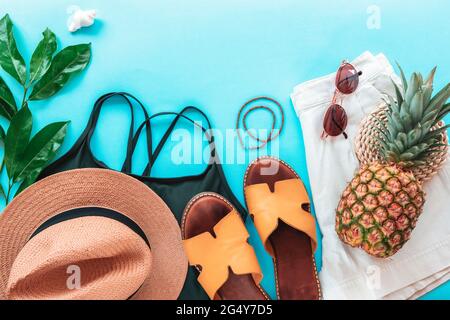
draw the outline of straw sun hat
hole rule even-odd
[[[180,229],[172,213],[162,200],[147,186],[133,178],[121,173],[103,169],[78,169],[57,174],[37,182],[15,198],[0,217],[0,299],[176,299],[181,291],[187,273],[187,260],[183,250]]]

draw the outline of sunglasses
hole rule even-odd
[[[329,136],[335,137],[343,134],[346,140],[348,136],[345,131],[348,121],[347,115],[344,109],[337,101],[339,94],[346,95],[354,93],[359,85],[359,78],[362,74],[362,71],[357,71],[354,66],[346,61],[343,61],[336,74],[335,87],[336,87],[332,102],[327,111],[324,117],[322,139],[324,139]]]

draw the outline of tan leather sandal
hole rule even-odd
[[[314,252],[317,246],[315,219],[310,212],[310,201],[306,190],[301,180],[294,170],[284,162],[275,158],[266,157],[255,160],[248,168],[244,180],[244,191],[247,207],[266,250],[273,257],[278,298],[284,300],[314,300],[321,299],[321,291],[314,258]]]
[[[247,241],[249,236],[241,217],[234,207],[220,195],[213,193],[201,193],[192,199],[188,204],[184,212],[182,223],[182,236],[184,240],[185,251],[188,257],[190,265],[195,266],[200,274],[198,280],[205,291],[212,300],[268,300],[268,296],[259,285],[262,278],[262,273],[254,250]]]

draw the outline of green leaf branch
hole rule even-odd
[[[35,136],[31,137],[33,121],[31,112],[28,106],[31,101],[48,99],[56,94],[69,82],[72,77],[81,72],[87,67],[91,59],[91,44],[82,44],[69,46],[58,52],[57,37],[48,27],[42,34],[42,38],[33,53],[28,68],[23,57],[18,49],[13,30],[13,24],[8,14],[0,20],[0,67],[22,86],[23,92],[20,104],[17,104],[15,97],[2,76],[0,74],[0,116],[11,122],[7,131],[0,127],[0,143],[4,145],[4,158],[0,164],[0,177],[5,166],[8,177],[8,187],[6,191],[0,183],[0,197],[4,197],[7,204],[11,198],[14,185],[19,184],[16,195],[34,182],[42,171],[55,156],[64,140],[69,122],[58,122],[49,124],[39,131]]]

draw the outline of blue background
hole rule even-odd
[[[93,60],[87,71],[75,79],[56,96],[47,101],[30,103],[34,118],[34,131],[53,121],[72,120],[63,152],[68,150],[85,127],[94,102],[101,94],[116,90],[129,91],[142,99],[151,113],[162,111],[178,111],[183,105],[192,104],[204,109],[212,120],[214,127],[223,130],[233,128],[239,107],[248,99],[258,95],[268,95],[277,99],[284,105],[286,114],[286,127],[280,139],[280,157],[294,166],[308,186],[301,128],[292,107],[289,95],[296,84],[335,71],[342,58],[352,59],[367,50],[384,53],[393,61],[398,60],[409,73],[416,69],[426,74],[435,64],[439,66],[436,83],[439,88],[449,81],[450,67],[450,26],[448,22],[450,2],[438,0],[417,1],[337,0],[333,1],[263,0],[191,1],[173,0],[148,1],[140,0],[58,0],[0,0],[0,15],[10,14],[16,27],[15,32],[21,52],[28,61],[45,28],[49,27],[58,36],[60,48],[75,43],[92,42]],[[111,107],[104,111],[93,141],[95,154],[113,168],[119,169],[124,157],[126,134],[129,124],[129,116],[125,107]],[[85,9],[98,9],[99,21],[92,27],[70,35],[66,28],[66,7],[74,3]],[[197,166],[175,166],[169,162],[170,152],[168,148],[155,167],[155,174],[161,176],[183,175],[200,170]],[[263,286],[274,296],[273,274],[271,260],[263,251],[252,225],[248,222],[264,273]],[[242,184],[246,164],[225,165],[225,172],[232,188],[240,200],[243,200]],[[366,25],[368,17],[367,8],[371,5],[378,5],[381,11],[381,29],[368,29]],[[450,299],[450,282],[424,296],[429,299]],[[141,144],[135,158],[136,172],[145,165],[146,157]],[[251,117],[251,124],[264,127],[267,123],[266,114],[262,113]],[[8,84],[12,86],[17,97],[22,94],[11,78],[1,71]],[[168,124],[166,120],[157,122],[156,129],[159,133]],[[256,158],[255,152],[249,152],[247,160]]]

